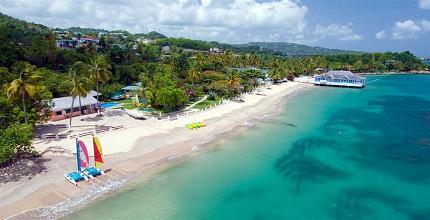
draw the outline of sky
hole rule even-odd
[[[158,0],[4,0],[0,0],[0,12],[15,17],[53,27],[60,27],[64,28],[75,26],[107,29],[112,30],[120,29],[129,31],[133,33],[145,33],[151,31],[156,31],[172,37],[183,37],[227,43],[244,43],[257,41],[276,42],[288,42],[332,48],[372,52],[377,51],[403,51],[408,50],[421,57],[430,57],[430,0]]]

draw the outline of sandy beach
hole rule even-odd
[[[75,148],[74,139],[46,140],[34,140],[34,146],[42,155],[44,170],[40,173],[30,177],[22,177],[17,180],[4,183],[0,182],[0,218],[20,219],[27,218],[56,218],[66,215],[92,200],[100,196],[117,190],[125,184],[151,171],[156,167],[161,168],[175,163],[179,158],[196,152],[209,146],[214,146],[249,127],[252,120],[260,120],[278,113],[288,98],[298,94],[301,90],[315,88],[311,85],[294,82],[289,82],[262,89],[262,95],[248,94],[243,97],[243,103],[232,101],[193,115],[180,117],[172,121],[152,119],[140,121],[125,115],[116,116],[109,122],[115,125],[123,125],[123,129],[98,134],[105,154],[105,163],[102,168],[106,170],[106,177],[98,177],[95,181],[79,182],[77,188],[65,180],[63,174],[76,168],[74,158]],[[185,128],[186,124],[199,121],[207,122],[207,127],[194,130]],[[80,138],[91,147],[91,136]],[[105,119],[90,122],[103,124]],[[73,120],[79,127],[81,122],[77,118]]]

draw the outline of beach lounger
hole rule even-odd
[[[89,167],[85,169],[82,172],[88,177],[94,180],[95,179],[94,177],[101,175],[105,176],[105,174],[101,169],[94,167]]]
[[[65,178],[76,186],[77,186],[77,182],[83,181],[84,180],[89,181],[89,179],[82,173],[75,171],[76,172],[72,172],[70,173],[64,174]]]

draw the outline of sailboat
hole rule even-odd
[[[104,163],[103,158],[103,154],[101,145],[99,140],[98,137],[93,136],[93,140],[94,158],[94,166],[87,166],[83,171],[84,174],[88,177],[92,179],[96,179],[94,177],[101,175],[105,176],[105,174],[100,168],[103,163]]]
[[[77,171],[72,172],[65,174],[64,175],[66,179],[75,185],[77,185],[77,181],[78,182],[85,180],[89,181],[89,179],[83,174],[82,169],[87,167],[89,164],[89,159],[88,152],[85,146],[84,142],[80,141],[81,140],[76,139],[76,147],[77,151],[76,155],[77,161]]]

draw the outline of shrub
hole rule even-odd
[[[31,143],[32,131],[33,129],[31,125],[27,124],[21,124],[19,125],[14,125],[7,128],[3,130],[0,130],[0,165],[8,162],[24,154],[32,153]]]

